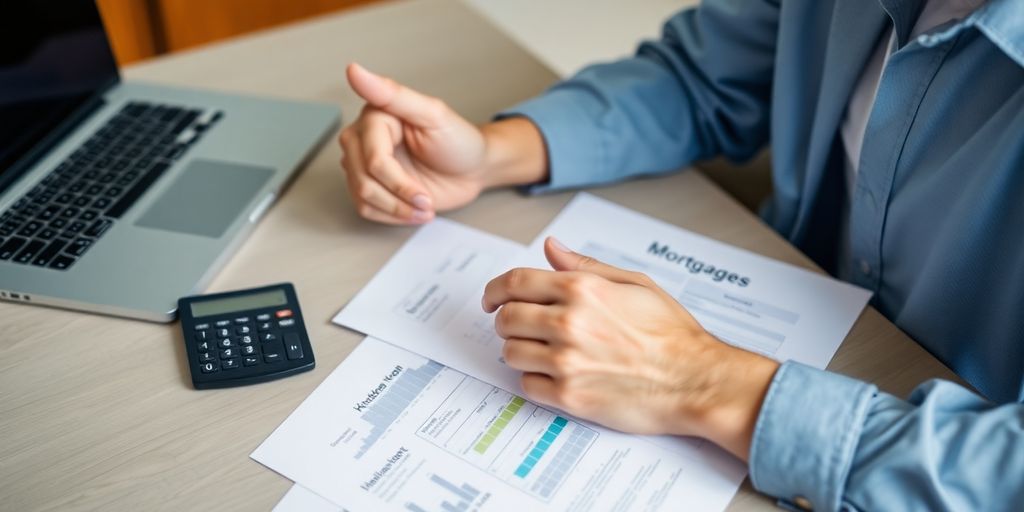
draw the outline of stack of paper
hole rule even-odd
[[[440,218],[420,229],[333,321],[372,336],[367,338],[251,456],[258,461],[297,483],[279,504],[277,510],[391,510],[430,511],[501,510],[524,506],[532,510],[723,510],[747,473],[743,464],[715,446],[693,438],[629,436],[529,402],[519,388],[519,374],[500,361],[502,341],[493,330],[493,316],[481,311],[480,298],[487,281],[516,265],[548,269],[542,250],[543,238],[553,235],[571,248],[614,265],[645,272],[689,310],[705,328],[724,341],[782,360],[792,359],[823,369],[869,299],[866,291],[702,237],[585,194],[579,194],[528,248]]]

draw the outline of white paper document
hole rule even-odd
[[[529,248],[447,221],[436,221],[421,228],[346,307],[334,318],[334,322],[415,352],[500,387],[518,392],[520,374],[501,362],[501,339],[494,333],[493,316],[483,312],[480,304],[485,282],[511,267],[524,266],[549,269],[541,248],[546,236],[555,236],[568,247],[613,265],[646,273],[689,310],[702,325],[719,339],[782,361],[790,359],[824,369],[871,296],[860,288],[709,239],[587,194],[578,194]]]
[[[578,420],[410,352],[372,338],[365,339],[252,455],[254,459],[297,483],[276,508],[280,512],[309,509],[328,511],[329,502],[353,511],[403,510],[412,512],[518,510],[600,511],[605,510],[720,510],[728,504],[746,471],[741,463],[702,443],[677,443],[667,450],[653,438],[626,435]]]
[[[298,483],[278,506],[279,512],[334,506],[351,510],[474,511],[518,509],[541,510],[722,510],[735,493],[746,472],[743,464],[708,442],[688,438],[626,436],[522,399],[519,374],[501,361],[501,339],[495,334],[492,314],[483,313],[480,302],[487,281],[516,265],[548,269],[542,248],[545,236],[555,236],[572,249],[614,265],[646,273],[692,313],[707,330],[726,342],[782,360],[791,359],[824,369],[870,297],[864,290],[700,236],[586,194],[578,194],[529,248],[440,218],[420,229],[333,320],[374,337],[366,339],[253,454],[253,458]]]

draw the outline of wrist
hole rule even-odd
[[[720,350],[715,350],[704,373],[706,380],[703,396],[688,401],[683,407],[689,433],[710,440],[742,460],[747,462],[757,420],[766,395],[779,365],[775,360],[714,340]]]
[[[522,117],[513,117],[484,125],[481,130],[484,140],[484,161],[481,179],[483,189],[542,182],[548,178],[547,149],[541,132],[531,121]]]

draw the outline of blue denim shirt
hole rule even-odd
[[[771,143],[774,195],[762,213],[766,221],[825,268],[874,292],[874,306],[981,392],[981,396],[949,382],[925,382],[906,400],[880,392],[874,385],[785,362],[773,380],[758,421],[750,459],[751,478],[756,488],[790,503],[807,503],[820,510],[1024,510],[1024,339],[1024,0],[992,0],[964,20],[947,23],[909,40],[923,0],[705,0],[699,8],[681,12],[666,23],[662,39],[643,44],[634,58],[589,67],[540,96],[501,115],[526,115],[542,130],[548,149],[552,176],[533,191],[571,188],[672,171],[699,159],[722,155],[741,161]],[[839,226],[847,196],[838,128],[854,85],[886,27],[893,27],[898,41],[882,77],[865,136],[846,227]]]

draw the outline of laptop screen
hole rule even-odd
[[[15,163],[45,141],[47,135],[68,124],[73,116],[98,93],[118,80],[118,73],[97,8],[93,0],[63,0],[29,1],[0,1],[0,190],[6,188],[16,177]]]

